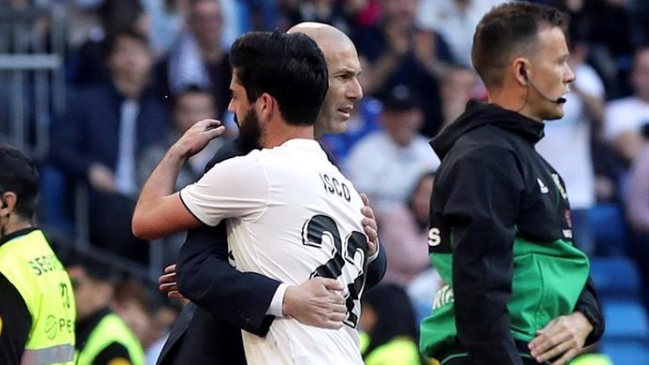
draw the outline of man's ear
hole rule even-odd
[[[272,119],[275,113],[279,112],[277,101],[274,97],[267,93],[263,93],[257,101],[258,103],[258,110],[257,110],[260,121],[266,122]]]
[[[529,77],[528,73],[529,67],[529,63],[526,58],[518,57],[512,62],[511,67],[513,71],[514,76],[519,83],[525,87],[528,83]]]
[[[0,197],[1,204],[0,209],[0,216],[4,217],[9,215],[14,209],[17,202],[17,197],[15,193],[11,192],[4,192]]]

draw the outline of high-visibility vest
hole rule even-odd
[[[73,290],[68,274],[50,247],[43,233],[36,229],[8,241],[0,246],[0,271],[21,295],[28,309],[32,319],[32,323],[20,364],[25,365],[73,364],[74,355],[76,308]]]
[[[126,347],[129,354],[131,364],[136,365],[145,365],[145,356],[141,345],[138,339],[117,314],[109,313],[102,318],[91,332],[84,347],[78,354],[76,365],[91,365],[99,353],[113,343],[118,343]]]

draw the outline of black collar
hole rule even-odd
[[[84,348],[86,344],[88,339],[92,332],[103,318],[112,313],[108,308],[101,308],[86,318],[77,321],[75,330],[76,338],[76,347],[80,352]]]
[[[40,229],[36,227],[28,227],[30,228],[21,229],[13,232],[5,236],[0,239],[0,246],[16,238],[17,237],[28,234],[36,230]]]

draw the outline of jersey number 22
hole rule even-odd
[[[360,308],[358,304],[365,285],[365,277],[368,247],[367,238],[362,232],[353,231],[345,237],[345,247],[343,247],[341,236],[336,223],[332,218],[325,215],[316,215],[306,221],[302,230],[302,240],[304,245],[321,249],[325,249],[323,242],[325,236],[333,242],[333,258],[319,267],[311,274],[311,278],[318,277],[337,279],[342,276],[343,282],[347,285],[346,296],[347,318],[343,323],[356,329]],[[351,270],[355,279],[345,282],[347,275],[343,275],[343,268],[347,264],[351,265],[358,270]]]

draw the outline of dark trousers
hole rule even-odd
[[[646,310],[649,312],[649,265],[647,265],[649,258],[649,233],[643,233],[631,232],[631,238],[630,255],[635,262],[637,269],[638,267],[642,287],[641,292],[641,297]]]
[[[90,241],[94,244],[108,250],[112,253],[139,263],[148,264],[149,254],[149,245],[147,241],[136,238],[132,233],[131,226],[131,222],[136,202],[134,199],[115,193],[104,193],[92,190],[89,196],[90,214]]]

